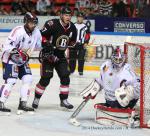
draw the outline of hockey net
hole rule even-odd
[[[129,43],[125,43],[124,48],[125,53],[127,56],[127,62],[132,65],[136,72],[140,77],[141,84],[140,89],[140,99],[139,103],[140,119],[140,126],[141,128],[145,128],[150,127],[148,124],[148,121],[150,121],[150,44],[141,44]]]

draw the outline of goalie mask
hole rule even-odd
[[[119,47],[118,45],[115,50],[113,52],[111,57],[111,61],[113,65],[113,69],[114,68],[118,70],[120,70],[120,69],[125,63],[125,59],[126,61],[125,57],[126,56],[122,53],[120,48]]]

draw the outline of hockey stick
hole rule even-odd
[[[76,119],[77,116],[81,111],[87,103],[89,101],[90,97],[88,97],[88,98],[83,100],[82,102],[77,108],[71,116],[69,120],[70,123],[75,126],[80,126],[80,121],[79,123]]]

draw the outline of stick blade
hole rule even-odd
[[[82,124],[75,119],[77,118],[70,118],[69,121],[69,123],[77,127],[78,127]]]

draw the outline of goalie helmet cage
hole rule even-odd
[[[127,62],[134,68],[136,72],[140,77],[140,100],[139,104],[140,116],[140,127],[143,128],[149,128],[148,121],[150,121],[150,44],[143,44],[127,43],[127,41],[124,45],[124,52],[127,56]]]

